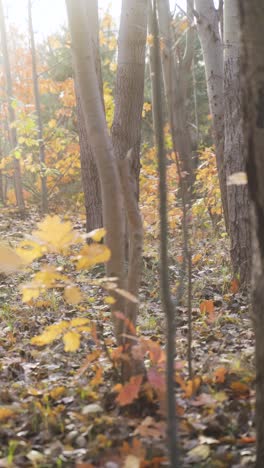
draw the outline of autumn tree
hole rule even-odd
[[[138,278],[134,276],[141,271],[138,267],[140,263],[142,239],[141,226],[129,164],[129,158],[125,158],[120,165],[115,157],[112,141],[108,131],[95,63],[91,31],[89,23],[94,5],[90,2],[85,10],[83,1],[66,0],[72,43],[74,67],[77,85],[79,88],[82,108],[84,113],[86,129],[91,144],[99,175],[102,192],[103,220],[107,232],[106,237],[106,243],[111,251],[111,258],[107,265],[107,272],[108,276],[118,277],[119,288],[124,288],[135,294],[135,285],[138,285]],[[121,295],[116,297],[116,302],[113,308],[113,319],[115,326],[115,333],[119,344],[124,341],[123,333],[127,328],[127,321],[115,316],[115,311],[121,311],[131,324],[135,326],[137,311],[137,304],[125,299]],[[125,223],[123,207],[125,207],[127,218],[130,243],[129,247],[130,253],[129,259],[128,274],[126,274],[125,261]],[[129,362],[126,377],[132,372],[135,372],[135,367]],[[140,230],[137,230],[136,222],[140,224]]]
[[[12,150],[14,151],[17,145],[17,136],[16,129],[14,125],[15,119],[15,112],[13,104],[14,95],[13,94],[13,87],[10,64],[9,57],[8,47],[6,33],[6,29],[3,6],[2,0],[0,2],[0,20],[1,40],[3,55],[6,86],[6,93],[8,105],[9,133],[11,151]],[[14,184],[17,204],[20,211],[23,211],[25,207],[24,200],[22,182],[20,165],[20,161],[14,156],[13,162],[14,166]]]
[[[139,194],[140,151],[142,110],[144,99],[144,83],[145,61],[145,54],[147,30],[147,0],[123,0],[118,41],[118,49],[117,72],[115,90],[115,110],[113,123],[111,131],[113,144],[115,155],[121,161],[126,158],[128,151],[131,150],[131,176],[135,178],[135,190],[138,198]]]
[[[226,174],[224,162],[224,119],[223,86],[223,49],[219,26],[219,17],[213,0],[195,0],[197,28],[202,47],[205,66],[207,85],[207,89],[210,108],[212,119],[217,166],[218,170],[225,223],[228,230],[228,210],[227,197]]]
[[[264,330],[264,217],[264,186],[263,182],[264,172],[264,161],[263,157],[264,141],[264,40],[263,32],[264,16],[264,4],[256,0],[241,0],[239,4],[243,47],[243,64],[241,70],[243,78],[242,83],[243,111],[243,128],[245,147],[246,164],[251,207],[252,241],[253,258],[252,267],[252,294],[253,316],[255,329],[256,349],[256,410],[257,454],[256,467],[260,468],[264,467],[264,344],[263,340]]]
[[[212,117],[213,131],[217,164],[225,222],[227,230],[230,236],[232,265],[234,274],[239,278],[241,283],[246,285],[248,281],[251,260],[250,251],[250,239],[248,223],[248,202],[247,187],[239,185],[233,185],[227,186],[228,179],[232,174],[243,171],[245,166],[245,160],[243,154],[243,136],[241,126],[241,107],[239,77],[238,69],[240,53],[237,6],[237,2],[232,0],[224,2],[224,25],[223,29],[221,11],[216,9],[213,0],[195,0],[197,28],[203,51],[206,74],[209,103]]]
[[[245,147],[242,123],[242,111],[240,73],[241,49],[239,25],[239,0],[225,0],[224,9],[224,111],[225,131],[224,152],[227,180],[233,174],[240,173],[245,171]],[[227,197],[228,207],[229,229],[231,247],[230,252],[234,273],[239,277],[241,284],[248,284],[250,279],[250,265],[251,255],[248,196],[248,190],[247,185],[227,184]]]
[[[82,180],[84,195],[86,214],[86,226],[87,232],[100,227],[103,225],[102,212],[102,205],[100,181],[92,149],[86,129],[85,122],[84,112],[82,108],[82,104],[80,95],[80,91],[76,82],[75,86],[77,105],[77,112],[78,128],[80,148],[81,170]],[[101,99],[103,103],[103,86],[101,70],[101,63],[99,47],[99,32],[98,9],[98,2],[96,0],[91,2],[92,6],[89,11],[93,16],[89,18],[91,31],[91,38],[93,50],[93,58],[95,62],[96,73],[100,88]],[[86,12],[87,3],[82,6]]]

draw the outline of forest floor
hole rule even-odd
[[[21,273],[0,278],[0,467],[97,467],[117,468],[123,466],[130,468],[139,466],[152,467],[166,466],[165,419],[158,404],[140,397],[130,406],[118,406],[113,388],[117,380],[112,364],[106,353],[97,356],[95,342],[91,339],[83,340],[77,353],[65,353],[62,341],[56,341],[48,347],[37,348],[30,345],[30,339],[42,332],[47,325],[77,317],[88,317],[95,320],[102,347],[114,347],[109,308],[95,286],[83,283],[83,278],[74,278],[91,299],[88,304],[76,307],[66,304],[55,290],[44,299],[31,304],[22,303],[19,285],[31,274]],[[251,319],[246,298],[232,281],[227,265],[228,247],[226,237],[217,238],[209,228],[206,240],[197,234],[193,255],[193,296],[192,319],[193,323],[192,362],[197,391],[189,392],[187,353],[188,320],[185,299],[177,311],[177,392],[179,444],[182,449],[182,467],[217,467],[215,468],[253,466],[255,450],[254,413],[254,338]],[[139,334],[165,346],[165,322],[159,299],[157,245],[145,247],[144,270],[140,299]],[[39,219],[35,212],[30,214],[22,221],[15,212],[2,210],[0,214],[0,237],[13,245],[20,241],[25,233],[31,233]],[[180,274],[171,261],[171,282],[173,291]],[[84,230],[84,222],[75,218],[73,222],[76,229]],[[94,365],[97,359],[103,369],[103,376],[99,376]],[[102,267],[97,267],[90,273],[95,276],[102,276]],[[177,242],[171,241],[173,255],[177,253]]]

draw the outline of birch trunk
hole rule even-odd
[[[216,160],[218,172],[221,194],[225,223],[228,231],[228,207],[227,198],[226,171],[224,161],[224,125],[223,80],[223,46],[220,35],[219,28],[219,18],[214,5],[214,0],[195,0],[196,9],[198,14],[197,24],[197,28],[203,52],[207,84],[207,88],[210,110],[212,116],[213,130],[216,154]]]
[[[243,103],[243,128],[245,137],[246,163],[248,178],[248,185],[252,211],[252,238],[253,260],[252,264],[253,294],[252,300],[253,304],[253,315],[255,328],[256,348],[256,414],[255,418],[257,434],[257,453],[256,468],[264,467],[264,342],[263,338],[264,334],[264,186],[263,182],[264,174],[264,57],[264,37],[263,33],[264,15],[264,4],[258,0],[242,0],[239,2],[243,48],[243,66],[241,70],[243,75],[242,87]]]
[[[224,103],[225,137],[224,152],[227,177],[234,173],[241,172],[245,172],[245,145],[242,121],[242,109],[241,94],[240,71],[241,47],[239,25],[239,9],[238,0],[225,0],[224,11]],[[249,213],[248,190],[247,185],[231,185],[227,187],[227,192],[229,223],[229,231],[231,247],[231,260],[234,273],[240,279],[240,283],[246,286],[250,278],[251,247],[249,217]]]
[[[0,0],[0,18],[1,40],[2,49],[3,53],[4,67],[6,86],[6,91],[8,104],[8,108],[9,130],[11,150],[15,149],[17,145],[17,137],[16,128],[11,125],[15,120],[15,112],[13,106],[12,107],[13,91],[12,78],[11,73],[9,57],[7,41],[5,21],[2,0]],[[21,175],[21,171],[20,164],[19,160],[14,157],[14,185],[17,205],[20,211],[23,212],[25,208]]]

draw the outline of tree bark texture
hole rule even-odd
[[[252,264],[252,283],[253,292],[252,299],[256,344],[256,407],[257,455],[256,468],[264,467],[264,342],[263,338],[264,334],[264,186],[263,182],[264,176],[264,56],[264,37],[263,33],[264,15],[264,3],[257,0],[242,0],[239,2],[243,48],[242,82],[243,104],[243,128],[245,137],[246,161],[248,180],[248,186],[251,206],[252,240],[253,259]]]
[[[45,172],[45,144],[43,138],[43,126],[41,112],[40,97],[38,80],[37,67],[36,52],[34,32],[33,28],[32,11],[32,5],[31,0],[28,0],[28,10],[29,30],[31,46],[32,66],[32,76],[34,92],[35,105],[37,120],[38,131],[39,153],[40,172],[41,184],[41,204],[42,212],[45,213],[48,211],[48,199],[47,182]]]
[[[77,105],[77,113],[78,129],[80,149],[81,173],[85,207],[86,213],[86,231],[89,232],[103,226],[102,211],[101,189],[99,176],[92,149],[87,132],[81,102],[80,94],[76,85],[75,84],[75,89]]]
[[[80,151],[81,173],[86,215],[86,227],[87,233],[103,226],[101,189],[99,176],[92,149],[87,132],[85,122],[85,118],[83,113],[80,95],[80,92],[76,83],[75,84],[75,88],[77,111],[77,116]],[[100,88],[101,98],[103,103],[103,86],[101,68],[101,63],[99,49],[99,32],[98,9],[98,0],[90,0],[89,12],[87,8],[88,4],[85,0],[83,0],[83,9],[85,10],[87,25],[89,21],[90,28],[89,26],[91,36],[96,72]]]
[[[224,154],[227,179],[231,174],[239,172],[245,172],[245,147],[242,120],[241,84],[240,79],[241,43],[240,39],[239,22],[239,9],[238,0],[225,0],[224,9],[224,109],[225,133]],[[249,212],[248,189],[247,185],[227,185],[227,192],[230,242],[231,244],[231,260],[233,269],[235,276],[239,277],[240,283],[246,286],[250,279],[251,245],[249,219]]]
[[[139,196],[140,151],[142,111],[144,100],[144,81],[146,40],[147,32],[147,0],[123,0],[122,5],[121,17],[118,44],[118,65],[115,90],[115,107],[114,118],[112,128],[112,138],[115,155],[119,161],[126,158],[128,151],[132,149],[131,160],[131,169],[135,179],[135,189],[137,200]]]
[[[193,47],[193,38],[192,25],[187,35],[187,39],[185,55],[181,61],[177,57],[173,47],[174,41],[171,24],[170,5],[168,0],[158,0],[157,4],[158,6],[159,24],[161,39],[163,43],[162,52],[162,64],[164,84],[169,117],[174,150],[178,153],[185,181],[190,189],[194,181],[194,174],[192,156],[192,148],[190,135],[188,128],[186,109],[187,77],[191,70]]]
[[[197,24],[197,28],[203,52],[207,84],[207,88],[210,110],[212,118],[216,155],[216,160],[218,172],[221,194],[225,224],[228,232],[228,207],[227,198],[226,171],[224,161],[224,124],[223,79],[223,46],[220,35],[219,28],[219,17],[214,5],[214,0],[195,0],[196,9],[198,14]]]
[[[1,42],[3,54],[4,66],[6,85],[6,90],[8,105],[9,130],[11,150],[15,149],[17,145],[17,137],[16,128],[10,125],[15,121],[15,113],[14,109],[12,105],[13,93],[13,89],[11,72],[8,49],[6,33],[6,29],[3,6],[2,0],[0,0],[0,20],[1,38]],[[24,200],[21,173],[20,163],[18,159],[14,157],[14,185],[17,205],[20,211],[24,211],[25,207]]]
[[[108,132],[95,63],[91,32],[86,17],[82,0],[66,0],[70,30],[72,39],[73,61],[77,84],[80,92],[81,105],[83,110],[86,129],[96,163],[101,183],[104,225],[106,229],[106,243],[111,251],[111,257],[107,265],[107,276],[118,277],[119,287],[124,288],[125,268],[124,239],[124,225],[121,183],[111,140]],[[118,319],[113,314],[113,320],[115,327],[115,335],[120,343],[123,326],[123,321]],[[124,300],[119,296],[115,305],[117,311],[124,311]],[[91,3],[87,3],[87,9],[92,8]]]

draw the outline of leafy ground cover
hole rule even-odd
[[[164,370],[165,320],[161,312],[158,282],[158,244],[154,236],[147,239],[144,254],[144,263],[138,331],[146,349],[145,362],[148,373],[148,382],[144,383],[136,378],[123,387],[119,384],[118,368],[115,364],[116,348],[113,337],[110,318],[109,297],[94,281],[103,277],[103,267],[97,265],[91,270],[76,271],[62,255],[50,256],[49,261],[59,274],[66,274],[80,290],[84,300],[79,303],[71,296],[71,304],[66,301],[59,288],[49,289],[42,296],[23,303],[20,286],[41,269],[42,258],[34,261],[30,270],[1,276],[0,289],[0,357],[1,361],[0,416],[0,466],[67,467],[153,467],[166,466],[166,436],[164,390]],[[184,466],[205,467],[230,467],[253,466],[255,437],[253,420],[254,402],[253,331],[246,298],[239,290],[237,282],[231,280],[227,262],[228,248],[226,237],[216,237],[212,227],[207,226],[207,238],[205,242],[204,227],[197,224],[195,228],[195,244],[193,248],[193,290],[192,319],[193,323],[192,360],[194,375],[192,381],[188,380],[187,346],[188,326],[186,291],[177,311],[177,353],[175,377],[177,397],[178,431]],[[22,221],[15,211],[2,209],[0,215],[1,238],[15,247],[26,234],[31,234],[40,220],[34,210]],[[65,321],[72,324],[72,331],[87,324],[82,319],[89,321],[89,333],[84,333],[75,352],[66,352],[67,341],[58,339],[42,347],[34,346],[32,338],[41,335],[46,327]],[[174,292],[179,278],[179,266],[171,261],[171,284]],[[84,219],[69,217],[77,233],[84,231]],[[180,251],[179,240],[171,239],[171,250],[173,259]]]

